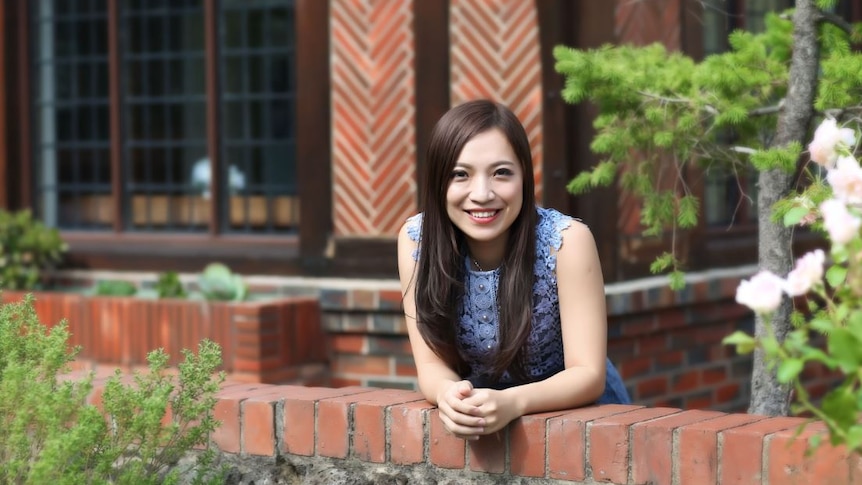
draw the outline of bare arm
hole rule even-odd
[[[449,431],[464,437],[481,434],[484,422],[482,418],[474,416],[479,413],[477,406],[466,403],[463,399],[471,395],[473,389],[469,382],[464,381],[437,356],[428,346],[420,334],[417,326],[415,300],[415,278],[416,262],[412,257],[418,245],[410,239],[405,226],[399,231],[398,246],[398,263],[403,299],[403,304],[408,334],[417,371],[420,390],[428,401],[438,406],[441,411],[441,418]]]
[[[601,396],[605,383],[607,332],[607,321],[604,286],[600,263],[594,239],[587,226],[574,221],[571,226],[562,233],[563,243],[557,255],[557,277],[565,366],[565,370],[545,380],[511,389],[521,414],[525,414],[574,407],[593,402]]]

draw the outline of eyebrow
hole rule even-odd
[[[518,166],[517,162],[506,160],[500,160],[491,163],[490,168],[497,168],[501,166]],[[473,168],[474,165],[468,162],[456,162],[455,167],[460,167]]]

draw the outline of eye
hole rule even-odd
[[[459,179],[463,179],[467,177],[468,175],[466,171],[462,170],[455,170],[450,174],[450,178],[455,180]]]
[[[506,177],[512,176],[514,175],[514,171],[508,168],[499,168],[493,173],[497,176]]]

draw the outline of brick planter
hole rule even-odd
[[[212,302],[196,300],[163,299],[159,300],[128,297],[105,297],[55,292],[35,292],[35,309],[42,323],[51,327],[66,318],[71,333],[70,344],[82,347],[78,357],[82,363],[105,364],[133,368],[147,365],[146,354],[153,349],[162,348],[171,355],[171,365],[181,362],[181,349],[196,349],[201,339],[211,339],[223,348],[223,368],[233,380],[268,383],[290,383],[324,385],[328,383],[325,337],[322,330],[319,304],[315,298],[301,297],[276,299],[263,302]],[[27,293],[6,291],[2,295],[3,302],[20,301]]]

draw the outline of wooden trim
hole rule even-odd
[[[19,177],[19,206],[33,208],[32,187],[33,180],[32,173],[32,167],[34,162],[32,154],[32,128],[31,124],[32,114],[31,82],[29,19],[29,2],[18,2],[17,22],[18,32],[18,72],[19,110],[18,114],[19,156],[20,168]]]
[[[124,192],[123,187],[122,117],[121,94],[121,68],[119,26],[120,21],[118,0],[108,0],[108,69],[109,81],[110,153],[111,177],[113,213],[112,229],[116,233],[123,232],[125,215],[123,209]]]
[[[415,64],[415,117],[417,206],[421,204],[424,196],[425,185],[424,181],[427,149],[430,139],[431,132],[437,121],[450,107],[451,92],[450,81],[449,0],[441,1],[413,0],[413,17]]]
[[[398,278],[397,261],[397,240],[390,238],[373,239],[365,238],[338,238],[334,245],[334,257],[327,272],[328,275],[343,277],[385,278]]]
[[[590,228],[596,240],[605,281],[619,281],[621,260],[618,223],[618,189],[615,185],[607,188],[595,189],[586,194],[575,197],[569,196],[568,210],[572,215],[582,218]],[[560,7],[556,28],[562,33],[570,31],[565,39],[573,47],[583,49],[596,48],[616,41],[614,25],[615,19],[615,4],[611,2],[569,2],[561,0],[564,5]],[[582,171],[590,169],[600,160],[589,148],[595,133],[592,123],[597,113],[594,106],[584,103],[566,108],[570,110],[562,130],[550,132],[564,138],[569,145],[565,152],[565,169],[560,180],[553,181],[554,184],[567,184],[569,180]],[[554,18],[549,18],[547,22],[553,22]]]
[[[574,29],[565,27],[563,23],[572,17],[572,2],[564,0],[535,0],[538,15],[542,78],[543,104],[542,110],[543,162],[543,206],[555,208],[565,213],[573,213],[573,197],[566,189],[567,182],[575,175],[569,171],[573,148],[578,139],[571,129],[573,121],[574,108],[562,99],[561,92],[564,86],[564,77],[555,70],[555,60],[553,54],[553,48],[558,45],[574,45]]]
[[[300,253],[310,272],[322,271],[326,264],[325,253],[332,231],[333,219],[332,193],[331,96],[329,22],[329,2],[317,0],[297,0],[295,9],[296,31],[297,78],[296,115],[300,122],[296,123],[297,173],[300,202]]]
[[[7,134],[7,118],[9,111],[6,80],[9,70],[7,64],[7,56],[6,49],[7,47],[6,36],[8,29],[6,17],[7,2],[0,2],[0,209],[7,209],[9,206],[8,176],[9,156],[9,150]]]
[[[687,55],[697,60],[702,59],[704,55],[703,34],[703,4],[700,2],[683,2],[680,9],[680,27],[681,33],[680,37],[681,43],[680,50]]]
[[[221,207],[222,180],[221,155],[219,147],[221,121],[220,116],[219,92],[220,88],[219,76],[218,21],[218,13],[215,1],[204,2],[205,44],[207,122],[206,126],[207,140],[207,151],[210,163],[210,213],[216,216],[209,219],[209,231],[212,236],[220,233],[222,220]]]
[[[294,236],[263,236],[221,235],[215,237],[207,233],[191,234],[162,234],[127,232],[118,234],[75,231],[62,231],[61,236],[69,245],[69,250],[64,259],[65,268],[95,268],[113,270],[158,271],[172,270],[181,271],[199,271],[210,262],[219,261],[229,265],[232,270],[245,274],[263,274],[298,275],[302,273],[298,251],[298,238]]]

